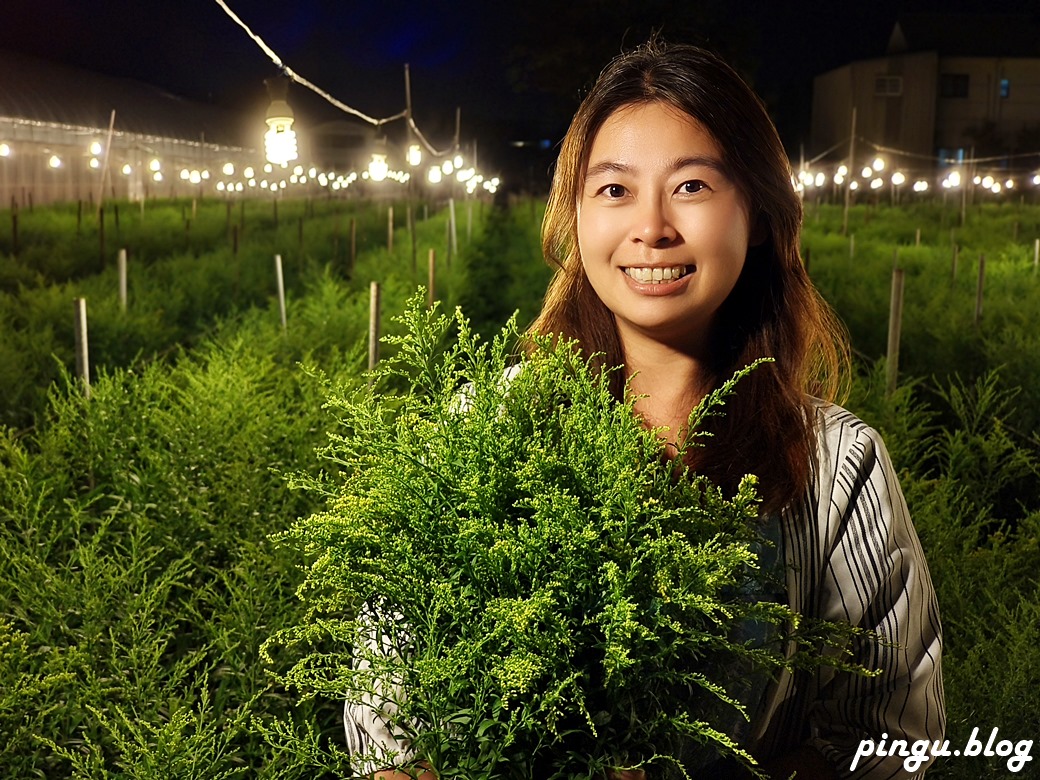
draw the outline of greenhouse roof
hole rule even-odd
[[[129,79],[110,77],[54,63],[13,52],[0,50],[0,118],[12,118],[73,126],[108,129],[111,112],[115,109],[115,129],[121,132],[237,146],[243,143],[242,118],[235,114],[209,105],[188,101],[153,86]]]

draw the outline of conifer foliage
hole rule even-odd
[[[593,372],[571,343],[538,338],[520,366],[509,368],[518,334],[512,322],[489,344],[472,332],[465,318],[425,310],[416,296],[406,310],[395,357],[383,364],[367,387],[345,394],[330,388],[327,402],[338,422],[323,456],[332,467],[322,478],[299,477],[297,486],[327,495],[327,506],[279,537],[307,558],[307,577],[299,592],[307,608],[305,621],[272,637],[266,648],[286,671],[284,682],[304,694],[380,706],[392,730],[410,746],[414,756],[353,756],[355,772],[420,759],[445,778],[602,778],[610,768],[643,767],[668,775],[723,754],[753,763],[725,734],[743,716],[744,683],[783,664],[816,664],[820,655],[808,645],[835,639],[834,626],[805,628],[787,607],[760,596],[778,574],[759,562],[764,547],[754,478],[746,477],[733,497],[662,457],[658,434],[639,423],[631,399],[620,404],[610,393],[606,374]],[[706,399],[691,415],[691,431],[708,415],[717,414],[750,366]],[[788,658],[779,653],[781,633],[799,649]],[[736,627],[767,629],[742,633]]]

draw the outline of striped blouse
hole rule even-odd
[[[902,756],[860,758],[854,772],[850,768],[861,740],[899,739],[936,741],[944,739],[945,715],[941,671],[941,633],[936,598],[925,559],[888,454],[880,435],[845,409],[821,402],[817,406],[817,466],[812,483],[801,501],[784,510],[779,519],[780,546],[787,566],[786,583],[789,606],[801,615],[848,623],[878,632],[886,641],[863,640],[852,647],[855,662],[882,672],[873,678],[828,668],[780,673],[766,686],[751,722],[739,739],[762,762],[807,743],[815,748],[834,766],[840,777],[873,780],[921,777],[929,764],[925,762],[915,774],[904,769]],[[348,750],[354,753],[400,751],[399,760],[408,756],[407,746],[393,740],[376,706],[346,705],[344,714]],[[365,772],[380,768],[372,763]]]

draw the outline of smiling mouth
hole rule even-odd
[[[627,267],[623,269],[624,273],[638,282],[648,284],[661,284],[679,279],[693,272],[694,266],[680,266],[669,267]]]

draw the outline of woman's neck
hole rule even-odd
[[[626,375],[629,379],[630,392],[639,397],[634,407],[649,427],[662,428],[662,438],[672,445],[681,444],[686,434],[686,426],[690,413],[708,390],[709,374],[704,361],[680,349],[649,339],[636,344],[626,338],[624,345]]]

